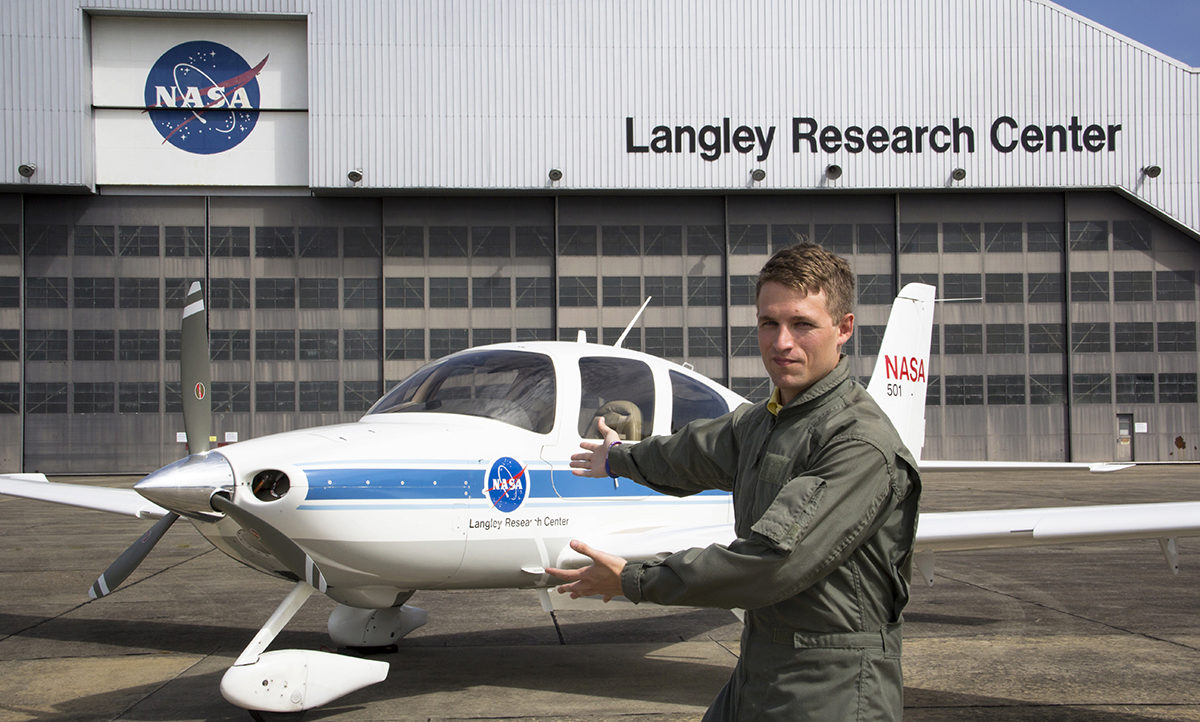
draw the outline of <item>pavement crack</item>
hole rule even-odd
[[[194,561],[214,552],[217,551],[215,546],[187,558],[168,565],[148,574],[144,577],[133,582],[124,582],[116,589],[105,596],[111,596],[118,593],[122,590],[130,588],[156,577],[164,573],[175,569],[187,563]],[[101,601],[98,599],[89,599],[78,606],[83,606],[94,602]]]
[[[92,599],[88,598],[64,610],[36,621],[28,625],[0,637],[0,642],[23,635],[43,625],[67,616],[101,599]],[[214,547],[167,566],[133,582],[124,583],[107,596],[111,596],[125,589],[130,588],[170,570],[174,569],[186,563],[193,561],[216,551]]]
[[[163,680],[160,684],[156,685],[132,702],[125,708],[111,718],[113,720],[123,719],[142,703],[156,694],[170,684],[184,676],[193,669],[210,658],[214,656],[220,647],[212,649],[207,653],[201,655],[191,664],[187,666],[169,679]]]
[[[739,659],[739,653],[736,651],[727,643],[717,639],[710,635],[706,635],[710,642],[712,642],[722,649],[734,659]]]

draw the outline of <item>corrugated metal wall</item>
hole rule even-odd
[[[1121,187],[1194,231],[1200,231],[1200,127],[1193,114],[1200,98],[1198,72],[1043,0],[750,0],[568,2],[561,0],[417,0],[401,3],[372,0],[215,0],[204,2],[132,0],[0,2],[6,95],[0,101],[0,184],[92,185],[88,96],[87,12],[233,15],[247,13],[309,16],[311,186],[345,189],[347,169],[363,168],[362,189],[717,189]],[[796,116],[839,127],[969,125],[974,129],[974,152],[792,152],[791,123]],[[627,116],[641,145],[656,125],[743,124],[777,129],[769,158],[734,152],[709,162],[694,154],[628,153]],[[1001,115],[1025,124],[1121,124],[1116,152],[998,152],[989,144],[989,127]],[[16,166],[36,157],[39,171],[30,181],[16,176]],[[822,172],[832,162],[846,169],[840,180],[827,181]],[[1139,171],[1152,163],[1165,169],[1161,177],[1149,181]],[[766,171],[765,180],[752,184],[748,174],[756,167]],[[966,170],[964,181],[949,180],[954,167]],[[548,181],[550,168],[562,169],[562,181]]]
[[[5,89],[0,98],[0,183],[44,184],[90,186],[92,182],[92,145],[90,141],[90,104],[88,100],[88,57],[84,17],[75,2],[32,3],[10,0],[0,4],[0,79]],[[21,164],[35,164],[38,168],[33,178],[25,179],[17,171]]]
[[[351,3],[318,6],[312,18],[313,66],[311,183],[318,187],[344,187],[347,168],[363,167],[366,187],[542,189],[550,167],[563,170],[559,189],[734,189],[748,187],[750,169],[763,168],[767,177],[754,189],[1120,186],[1196,230],[1200,227],[1197,163],[1197,72],[1048,3],[1031,0],[948,0],[793,2],[787,0],[565,3],[550,0],[506,3],[504,14],[480,0],[427,0],[403,4]],[[951,124],[954,118],[974,129],[974,153],[791,152],[791,118],[808,117],[836,127]],[[709,163],[694,154],[627,153],[625,117],[632,117],[639,144],[655,125],[744,124],[777,127],[772,152],[764,162],[736,152]],[[1000,152],[989,142],[991,124],[1002,115],[1024,125],[1119,125],[1116,152]],[[831,183],[822,177],[829,162],[843,166],[845,175]],[[1150,181],[1139,170],[1155,163],[1166,171]],[[961,166],[967,179],[951,183],[949,173]]]

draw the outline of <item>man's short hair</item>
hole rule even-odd
[[[779,250],[768,260],[759,273],[756,288],[756,301],[764,283],[776,282],[805,294],[812,294],[825,291],[828,309],[835,323],[853,311],[855,276],[846,260],[816,244],[803,243]]]

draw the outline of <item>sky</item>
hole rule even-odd
[[[1193,67],[1200,67],[1200,0],[1053,0],[1057,4]]]

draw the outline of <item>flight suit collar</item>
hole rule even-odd
[[[824,395],[843,382],[849,375],[849,363],[844,353],[840,358],[836,367],[825,376],[816,382],[786,405],[780,404],[780,391],[776,386],[767,402],[767,410],[776,417],[783,409],[799,406]]]

